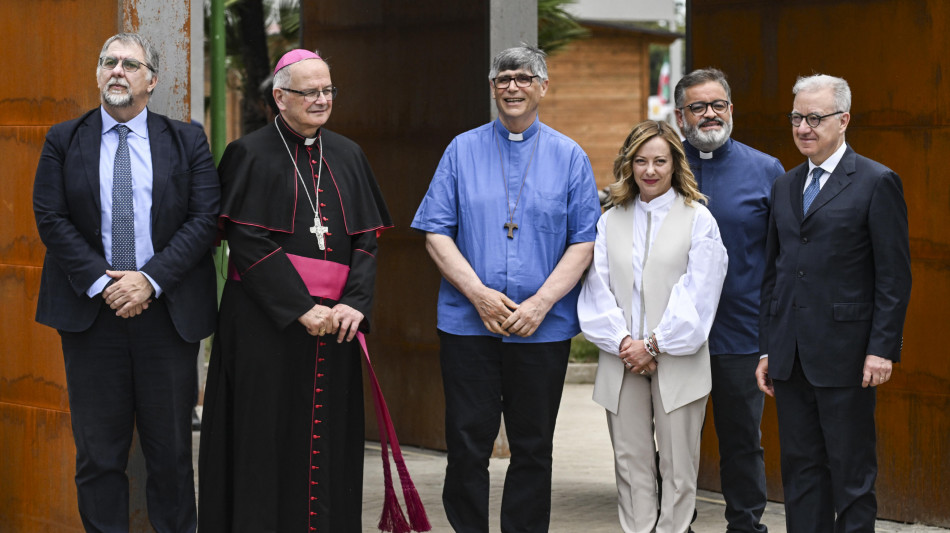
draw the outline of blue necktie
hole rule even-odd
[[[134,221],[131,164],[127,137],[129,130],[127,126],[119,124],[115,128],[119,135],[119,142],[115,157],[112,193],[112,264],[113,270],[124,271],[137,271],[135,253]]]
[[[811,173],[811,181],[808,186],[804,191],[803,196],[803,214],[807,215],[810,206],[820,191],[820,186],[819,182],[820,178],[824,172],[821,167],[815,167]]]

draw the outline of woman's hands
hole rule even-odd
[[[620,352],[618,356],[622,359],[629,371],[635,373],[642,375],[651,375],[656,372],[657,364],[656,360],[647,352],[643,340],[633,340],[630,336],[626,336],[620,343]]]

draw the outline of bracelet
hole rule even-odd
[[[644,341],[644,345],[647,352],[655,359],[659,356],[659,352],[655,334],[651,334],[649,338]]]

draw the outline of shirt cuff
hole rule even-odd
[[[657,330],[657,331],[650,332],[655,335],[658,352],[663,353],[665,352],[664,348],[665,340],[661,332]],[[649,339],[649,335],[643,340],[645,341]]]
[[[95,297],[101,293],[112,278],[105,274],[103,274],[100,278],[95,281],[90,288],[86,291],[86,295],[91,298]]]
[[[156,298],[161,296],[162,292],[161,288],[153,278],[143,271],[140,271],[143,275],[149,282],[153,288]]]

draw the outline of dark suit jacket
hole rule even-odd
[[[865,357],[870,353],[897,362],[900,358],[903,326],[911,288],[910,260],[907,215],[900,178],[889,168],[857,154],[848,146],[842,159],[812,204],[807,217],[802,215],[802,197],[808,170],[807,161],[776,180],[772,192],[773,199],[767,241],[766,271],[763,282],[760,319],[760,350],[769,356],[769,376],[783,381],[789,378],[797,348],[804,374],[812,385],[826,387],[845,387],[861,385]]]
[[[161,300],[165,302],[178,333],[185,341],[196,342],[213,333],[216,316],[216,283],[211,252],[216,233],[216,218],[219,210],[220,190],[217,175],[204,132],[200,127],[174,120],[150,111],[147,117],[153,173],[151,221],[154,256],[140,268],[162,287]],[[101,295],[90,299],[84,292],[110,268],[105,259],[101,235],[99,168],[102,119],[97,108],[76,119],[55,125],[49,130],[36,172],[33,197],[35,217],[40,237],[47,248],[41,280],[36,321],[69,333],[83,331],[91,326],[102,304]]]

